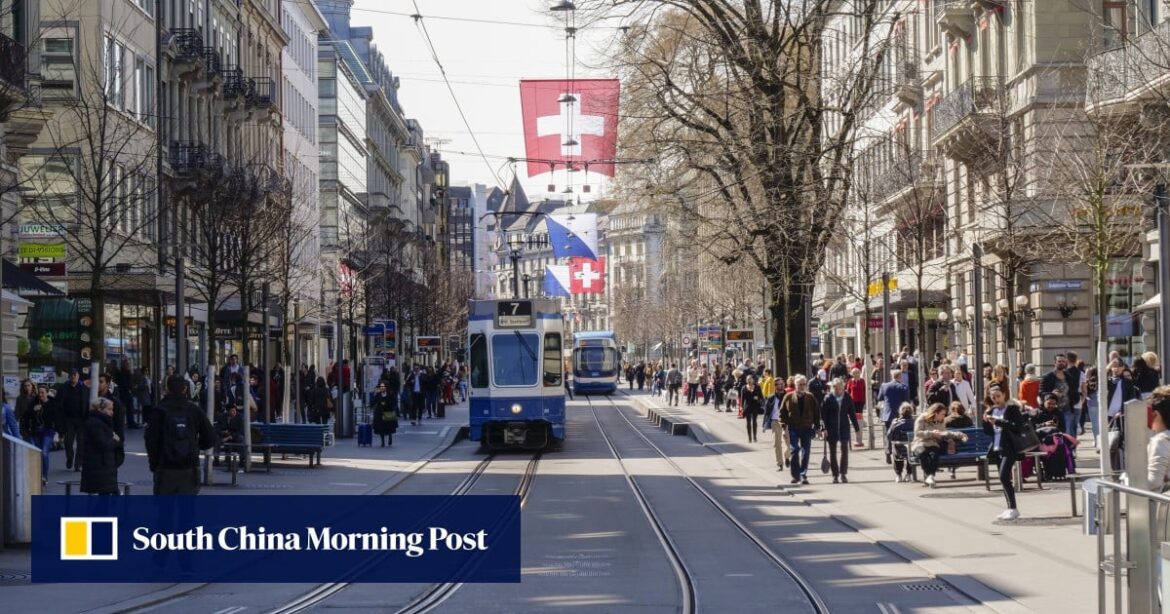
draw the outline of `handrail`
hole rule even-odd
[[[1155,537],[1159,503],[1165,505],[1170,504],[1170,496],[1116,482],[1100,476],[1096,481],[1096,502],[1095,506],[1098,565],[1098,612],[1104,613],[1108,612],[1106,593],[1107,575],[1111,569],[1113,576],[1113,611],[1119,613],[1127,611],[1123,605],[1138,606],[1138,611],[1151,612],[1158,600],[1157,588],[1161,583],[1153,572],[1167,573],[1156,559],[1161,555],[1152,548],[1146,561],[1130,560],[1135,555],[1127,549],[1134,531],[1138,530],[1138,539]],[[1145,499],[1149,508],[1145,518],[1145,527],[1139,519],[1135,528],[1135,518],[1142,518],[1131,507],[1126,519],[1127,546],[1123,557],[1121,522],[1121,493]],[[1150,574],[1149,590],[1146,595],[1133,595],[1130,589],[1134,574]],[[1105,535],[1107,530],[1112,533],[1112,564],[1108,564]],[[1109,524],[1103,524],[1107,512]],[[1104,490],[1110,491],[1107,502]],[[1129,576],[1129,583],[1123,580]]]
[[[1105,478],[1097,478],[1097,488],[1104,487],[1124,493],[1135,495],[1169,504],[1170,504],[1170,496],[1143,489],[1137,488],[1116,482],[1111,481]]]

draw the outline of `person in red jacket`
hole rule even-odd
[[[847,392],[855,409],[855,416],[859,424],[864,422],[865,418],[864,414],[866,403],[866,382],[862,376],[862,372],[860,368],[853,368],[850,373],[851,377],[846,384]],[[861,431],[860,428],[856,430],[853,445],[858,448],[863,447]]]

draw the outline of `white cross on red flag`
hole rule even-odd
[[[570,278],[570,294],[599,294],[604,293],[605,285],[605,257],[600,257],[596,260],[579,257],[570,258],[569,270]]]
[[[528,173],[530,177],[551,171],[548,161],[556,162],[559,169],[571,162],[583,162],[593,160],[613,160],[616,154],[617,131],[620,84],[618,79],[589,79],[563,80],[521,80],[520,85]],[[609,162],[591,164],[588,170],[610,177],[614,176],[614,165]]]

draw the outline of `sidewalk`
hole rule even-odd
[[[418,427],[402,420],[391,447],[379,447],[379,438],[375,434],[373,447],[358,447],[356,438],[337,439],[334,445],[323,450],[320,467],[309,468],[306,458],[291,455],[284,461],[278,453],[273,455],[271,473],[265,473],[260,455],[254,456],[253,471],[238,475],[238,485],[233,487],[225,466],[214,468],[215,485],[201,488],[200,496],[238,495],[378,495],[406,477],[416,465],[437,455],[451,443],[468,420],[468,404],[447,406],[445,419],[423,420]],[[149,600],[189,591],[198,584],[101,584],[71,585],[68,590],[56,590],[50,585],[30,585],[30,555],[27,547],[10,547],[0,552],[0,581],[6,605],[16,606],[18,611],[43,610],[51,594],[53,612],[80,612],[100,609],[136,598]],[[150,495],[153,483],[143,446],[143,430],[126,430],[126,461],[119,470],[119,480],[131,483],[131,495]],[[49,481],[44,494],[64,495],[64,487],[56,482],[80,479],[80,473],[65,469],[64,451],[58,451],[51,454]]]
[[[700,444],[728,455],[763,479],[785,489],[810,506],[843,521],[874,542],[908,544],[899,554],[936,576],[948,580],[963,575],[978,581],[957,587],[999,611],[1088,611],[1096,601],[1096,539],[1082,533],[1083,518],[1072,518],[1068,482],[1047,483],[1044,490],[1037,490],[1033,479],[1016,498],[1022,517],[1013,523],[993,520],[1006,506],[995,480],[989,493],[973,468],[961,468],[953,481],[945,469],[939,471],[937,488],[929,489],[918,483],[895,484],[893,468],[885,463],[880,435],[875,450],[853,448],[849,460],[849,483],[837,485],[819,471],[822,442],[815,441],[808,486],[789,486],[790,473],[776,468],[771,432],[760,434],[758,443],[748,444],[744,422],[734,413],[716,413],[711,406],[686,407],[684,403],[664,410],[690,422],[688,432]],[[1080,474],[1091,475],[1098,465],[1090,439],[1083,439],[1078,456]],[[630,395],[644,415],[648,408],[666,408],[662,398],[636,392]],[[1083,495],[1078,492],[1078,511],[1083,514]]]

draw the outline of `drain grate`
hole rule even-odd
[[[6,570],[0,569],[0,585],[26,584],[30,582],[31,576],[29,572],[18,571],[14,570]]]
[[[1025,516],[1014,520],[996,520],[991,523],[995,525],[1018,526],[1066,526],[1079,525],[1083,522],[1083,518],[1065,517],[1029,517]]]
[[[264,490],[287,489],[291,486],[282,484],[239,484],[238,487],[245,489],[259,489]]]
[[[947,590],[947,586],[936,583],[916,583],[914,584],[905,584],[901,585],[901,588],[906,591],[916,592],[933,591],[943,591]]]
[[[920,498],[929,499],[966,499],[989,498],[1002,498],[1002,494],[997,492],[982,492],[960,491],[936,491],[919,495]]]

